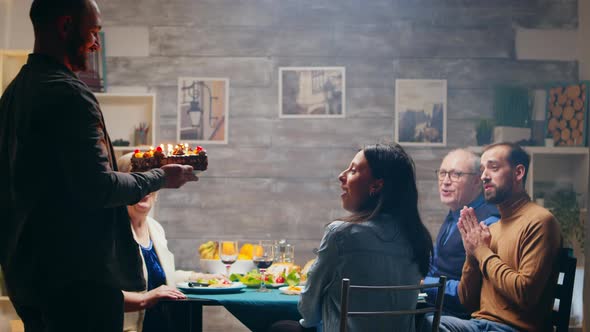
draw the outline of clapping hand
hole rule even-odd
[[[460,231],[464,247],[467,255],[473,256],[476,249],[480,247],[490,247],[491,239],[491,234],[488,227],[482,222],[478,222],[478,221],[473,208],[464,207],[461,211],[459,220],[457,224],[459,231]]]

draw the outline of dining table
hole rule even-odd
[[[170,299],[161,301],[160,305],[164,306],[168,316],[168,331],[189,332],[203,332],[203,306],[222,306],[250,330],[254,332],[267,332],[274,322],[285,320],[292,320],[297,321],[302,319],[297,307],[300,295],[288,295],[283,293],[278,289],[271,289],[267,292],[259,292],[254,288],[243,288],[230,293],[218,293],[214,291],[196,290],[192,292],[185,292],[186,299],[174,300]],[[422,294],[418,297],[417,308],[422,308],[429,306]],[[422,317],[416,317],[417,326],[421,325]]]
[[[301,317],[298,311],[297,306],[299,295],[285,295],[277,289],[272,289],[268,292],[259,292],[255,289],[246,288],[233,293],[224,294],[208,293],[188,293],[186,299],[178,300],[167,300],[161,302],[170,316],[170,325],[169,330],[181,332],[199,332],[203,330],[203,306],[222,306],[253,332],[267,332],[272,324],[281,320],[299,320]]]

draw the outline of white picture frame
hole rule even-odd
[[[229,112],[229,79],[225,78],[207,77],[179,77],[178,82],[177,127],[177,141],[182,143],[201,144],[228,144]]]
[[[345,71],[345,67],[279,67],[279,89],[278,93],[279,113],[279,118],[344,118],[346,114]]]
[[[395,82],[395,121],[394,140],[401,145],[416,146],[439,146],[444,147],[447,143],[447,80],[423,79],[397,79]]]

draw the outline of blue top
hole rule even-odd
[[[158,287],[166,284],[166,276],[162,268],[158,257],[152,242],[151,238],[148,247],[140,246],[145,263],[148,275],[147,279],[148,291],[149,291]],[[166,331],[168,328],[165,323],[167,318],[160,305],[156,305],[146,310],[143,325],[143,332],[160,331]]]
[[[424,280],[425,283],[434,283],[438,282],[438,277],[443,275],[448,277],[445,291],[444,306],[445,313],[463,318],[468,318],[469,314],[461,304],[458,295],[458,286],[466,256],[460,233],[458,229],[457,224],[460,214],[460,208],[456,211],[449,211],[447,216],[441,227],[436,240],[434,248],[434,254],[430,270],[427,276]],[[473,208],[478,220],[483,222],[488,226],[498,221],[500,215],[495,205],[486,203],[481,193],[475,200],[467,205]],[[433,288],[425,290],[428,295],[427,300],[430,303],[434,303],[437,295],[437,289]]]
[[[358,223],[335,221],[328,226],[321,242],[316,261],[309,270],[307,283],[302,293],[298,308],[302,316],[301,325],[305,327],[322,326],[324,331],[337,331],[339,326],[341,282],[343,278],[349,278],[352,285],[401,285],[418,284],[421,277],[418,265],[412,260],[413,252],[408,240],[402,233],[395,219],[387,215],[381,215],[374,220]],[[418,291],[392,292],[375,292],[351,291],[349,301],[349,311],[367,310],[404,310],[415,309],[417,301]],[[415,331],[414,315],[348,319],[348,331],[371,331],[390,330],[393,325],[401,331]]]

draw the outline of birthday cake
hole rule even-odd
[[[207,169],[208,164],[207,151],[200,146],[197,146],[194,150],[185,144],[177,144],[176,146],[168,145],[167,152],[164,152],[164,147],[161,145],[154,149],[143,152],[139,150],[135,150],[131,160],[131,172],[141,172],[156,168],[169,164],[179,164],[192,166],[195,171],[203,171]]]

